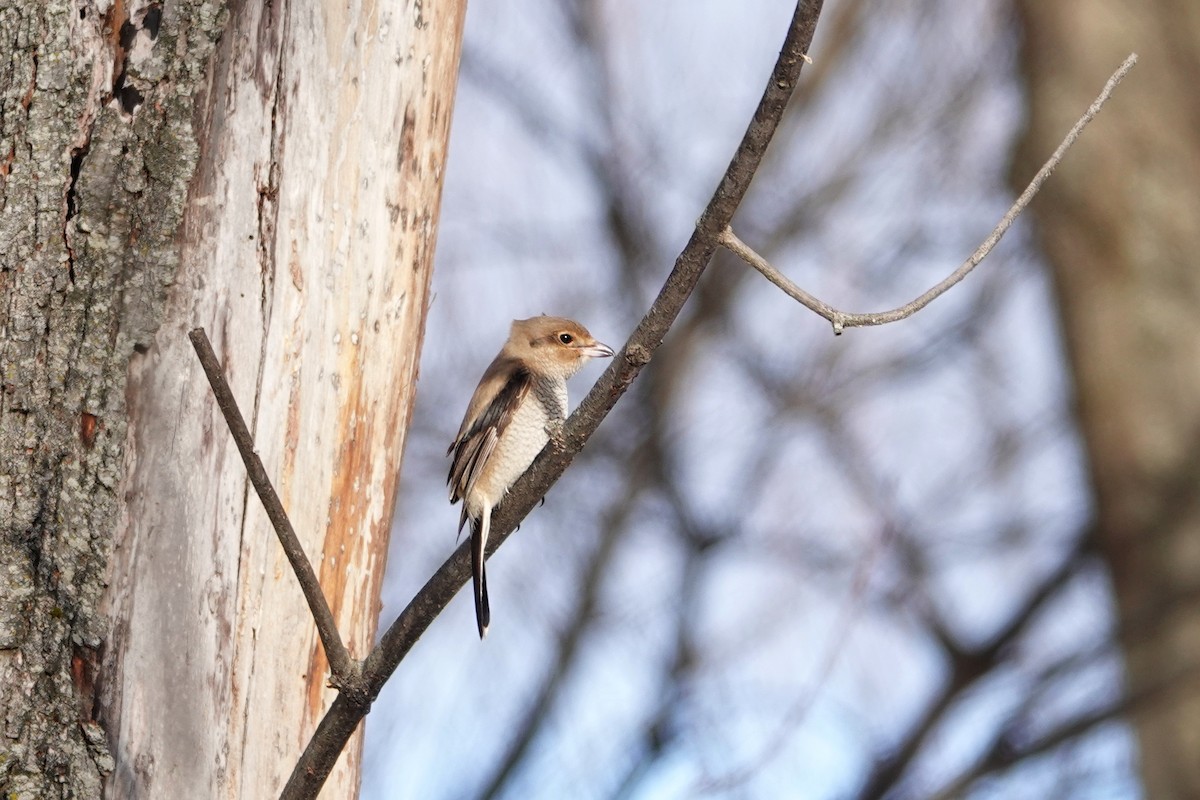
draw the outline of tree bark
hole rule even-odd
[[[14,797],[261,797],[277,793],[334,692],[326,688],[327,666],[302,596],[255,496],[185,335],[195,325],[207,327],[256,439],[256,444],[313,562],[352,654],[361,658],[372,643],[391,512],[420,351],[464,4],[393,9],[331,3],[299,11],[286,4],[118,1],[15,4],[0,11],[0,36],[14,48],[0,69],[0,242],[2,390],[0,394],[0,518],[2,522],[0,595],[0,789]],[[358,744],[329,783],[328,796],[353,796],[358,782]]]
[[[1181,674],[1163,700],[1143,706],[1132,717],[1139,739],[1146,796],[1164,800],[1200,797],[1200,607],[1178,601],[1200,586],[1200,310],[1200,135],[1200,97],[1195,88],[1200,69],[1200,14],[1193,3],[1164,0],[1132,5],[1109,0],[1057,3],[1021,0],[1026,34],[1024,57],[1031,115],[1015,179],[1020,182],[1067,127],[1096,84],[1131,51],[1139,51],[1141,62],[1098,121],[1078,143],[1034,206],[1045,250],[1053,266],[1096,500],[1099,544],[1109,563],[1125,635],[1123,643],[1131,695]]]
[[[0,285],[4,291],[0,309],[0,457],[5,465],[0,480],[0,560],[5,576],[0,583],[0,789],[7,798],[97,797],[113,763],[95,715],[96,666],[107,626],[99,605],[122,502],[120,488],[127,430],[126,369],[131,354],[150,345],[179,259],[173,238],[197,153],[191,126],[192,98],[220,28],[214,5],[187,1],[172,5],[170,25],[145,10],[133,21],[122,4],[8,3],[0,12],[0,39],[8,44],[0,71],[0,243]]]

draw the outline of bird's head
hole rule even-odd
[[[614,352],[610,347],[597,341],[582,325],[569,319],[543,315],[513,322],[506,348],[510,353],[544,374],[566,379],[573,375],[591,358],[613,356]]]

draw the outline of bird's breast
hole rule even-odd
[[[482,506],[494,507],[512,485],[527,469],[548,441],[547,427],[561,421],[562,411],[557,402],[552,406],[547,405],[535,389],[515,411],[512,419],[502,432],[487,465],[475,486],[474,497],[468,499],[472,515]]]

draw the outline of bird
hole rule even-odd
[[[470,519],[473,588],[478,632],[482,641],[491,622],[484,561],[492,511],[552,437],[558,438],[567,415],[568,399],[566,383],[589,359],[614,356],[612,348],[596,340],[582,325],[567,318],[543,315],[512,322],[508,339],[483,375],[472,396],[458,432],[446,453],[452,458],[447,480],[451,504],[463,501],[458,534]]]

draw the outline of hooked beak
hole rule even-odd
[[[579,348],[578,353],[583,356],[591,358],[611,357],[615,354],[612,348],[600,342],[595,342],[593,344]]]

